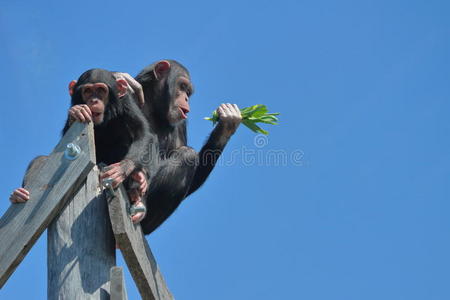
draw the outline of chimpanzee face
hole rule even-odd
[[[169,110],[168,119],[171,124],[175,124],[183,120],[187,119],[187,115],[190,110],[189,102],[189,98],[191,95],[193,90],[192,85],[189,78],[186,74],[181,74],[175,81],[175,93],[171,108]]]
[[[92,113],[92,117],[93,123],[97,125],[102,123],[104,119],[105,108],[108,102],[109,96],[109,90],[108,86],[104,83],[88,83],[80,86],[79,88],[81,92],[81,96],[84,103],[88,105]]]

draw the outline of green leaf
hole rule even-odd
[[[266,106],[261,104],[258,104],[241,110],[241,114],[243,118],[251,116],[258,112],[262,112],[263,115],[267,110]]]
[[[268,132],[262,129],[258,126],[252,122],[248,120],[243,120],[242,123],[250,129],[255,132],[258,133],[258,132],[263,134],[268,135]]]
[[[263,123],[273,125],[278,125],[278,119],[279,118],[275,117],[281,113],[268,113],[268,110],[266,106],[261,104],[257,104],[252,106],[241,109],[242,123],[246,126],[253,131],[257,133],[261,133],[267,135],[268,131],[262,129],[255,123]],[[204,118],[206,120],[212,121],[214,126],[219,120],[219,116],[217,111],[213,111],[212,116]]]

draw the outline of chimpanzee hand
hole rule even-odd
[[[104,168],[102,174],[100,175],[100,179],[101,181],[107,178],[111,178],[112,180],[112,187],[115,188],[127,178],[135,168],[135,165],[133,161],[129,160],[122,160],[121,162],[112,164]]]
[[[144,218],[146,214],[146,208],[143,202],[141,201],[136,201],[138,202],[134,202],[133,206],[136,208],[144,208],[144,212],[137,212],[136,214],[132,215],[131,214],[131,219],[134,224],[136,224],[142,221]]]
[[[148,187],[147,176],[142,170],[138,170],[133,172],[130,176],[133,181],[138,185],[127,192],[130,200],[133,204],[133,208],[144,208],[144,212],[141,211],[131,215],[131,219],[134,224],[138,223],[144,218],[146,214],[145,205],[143,201],[143,198],[147,191]]]
[[[23,188],[16,188],[11,194],[9,198],[10,202],[13,203],[23,203],[29,200],[29,191]]]
[[[139,186],[138,191],[140,196],[142,196],[147,192],[148,186],[147,178],[146,174],[142,171],[141,170],[133,172],[131,175],[130,175],[132,179],[133,180],[139,184]]]
[[[224,135],[229,137],[236,131],[239,126],[241,122],[242,118],[240,111],[237,105],[228,103],[226,104],[221,104],[217,110],[219,117],[219,121],[218,126],[221,126],[224,132]]]
[[[92,121],[92,113],[88,105],[84,104],[80,104],[82,105],[76,105],[72,106],[69,110],[69,115],[71,122],[77,121],[82,122],[86,122],[88,123]]]
[[[113,74],[116,79],[122,79],[126,80],[128,84],[128,88],[131,94],[131,95],[135,95],[137,98],[139,107],[143,107],[145,102],[143,90],[141,84],[136,81],[131,75],[127,73],[115,72]]]

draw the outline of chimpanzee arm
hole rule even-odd
[[[204,183],[215,166],[216,163],[223,151],[230,137],[225,136],[222,127],[218,125],[212,132],[209,137],[207,141],[204,145],[201,150],[198,154],[198,164],[195,171],[194,177],[190,186],[187,196],[194,192]]]
[[[159,154],[157,139],[155,135],[150,130],[147,121],[135,102],[135,101],[128,97],[126,99],[122,99],[123,109],[123,115],[125,120],[125,124],[127,124],[133,136],[133,141],[124,159],[125,160],[130,160],[134,163],[134,167],[144,169],[148,172],[154,173],[156,168],[156,158]]]
[[[150,130],[147,121],[135,102],[130,97],[120,98],[120,106],[116,116],[113,120],[114,124],[118,131],[126,131],[126,135],[129,135],[129,143],[127,146],[126,154],[118,161],[105,167],[99,179],[111,178],[113,188],[117,187],[123,181],[135,170],[143,170],[147,175],[149,179],[152,175],[152,172],[155,172],[155,158],[158,154],[158,149],[155,137]],[[113,148],[108,151],[114,151]]]
[[[231,137],[237,129],[241,121],[240,109],[235,105],[227,104],[223,104],[218,108],[219,122],[212,132],[206,143],[202,148],[198,156],[198,163],[191,186],[186,196],[196,191],[206,180],[213,169],[223,150]]]

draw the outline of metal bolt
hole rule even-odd
[[[112,178],[107,178],[102,181],[102,184],[106,192],[106,196],[109,198],[114,196],[115,195],[114,190],[112,186],[113,180]]]
[[[66,149],[64,155],[66,159],[71,160],[75,160],[80,155],[81,151],[80,147],[77,144],[73,143],[69,143],[66,147]]]
[[[140,206],[133,204],[130,208],[130,215],[134,216],[135,215],[140,212],[145,213],[146,211],[146,207],[144,206]]]

